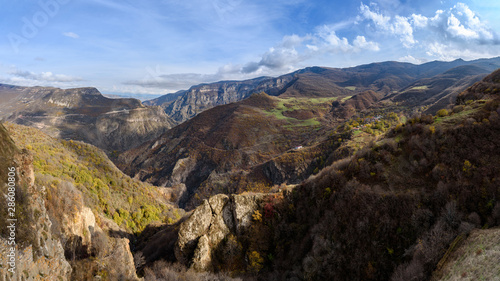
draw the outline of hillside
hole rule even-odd
[[[478,230],[473,230],[467,238],[457,240],[455,247],[449,249],[438,265],[438,269],[433,275],[431,280],[437,281],[440,280],[493,280],[498,279],[500,272],[500,263],[496,262],[500,259],[500,231],[497,227],[490,229]]]
[[[46,211],[44,201],[43,188],[34,185],[34,173],[32,163],[32,156],[26,151],[22,151],[16,147],[4,126],[0,123],[0,155],[2,172],[0,178],[0,195],[5,200],[0,211],[0,265],[0,276],[2,280],[32,280],[44,277],[56,280],[69,280],[72,269],[64,255],[64,251],[61,241],[53,236],[50,230],[51,224]]]
[[[248,98],[252,94],[264,91],[268,93],[272,93],[277,92],[293,79],[293,75],[289,74],[276,78],[263,77],[242,81],[224,81],[208,84],[204,84],[192,87],[188,90],[174,94],[177,98],[166,98],[170,95],[165,96],[146,102],[147,105],[157,105],[162,107],[169,116],[179,124],[193,117],[203,111],[218,105],[222,105]]]
[[[172,187],[181,206],[189,202],[190,207],[201,199],[219,193],[239,193],[245,191],[263,191],[285,182],[298,183],[312,173],[317,166],[316,162],[322,149],[332,149],[336,144],[325,141],[331,138],[328,135],[334,124],[329,113],[331,102],[337,98],[312,99],[300,98],[277,98],[261,93],[242,101],[213,108],[180,125],[175,127],[156,139],[120,155],[120,167],[131,176],[159,186]],[[292,149],[302,145],[304,149]]]
[[[396,62],[381,62],[347,68],[309,67],[275,78],[263,77],[242,81],[225,81],[207,84],[196,85],[187,90],[167,95],[145,102],[145,104],[161,106],[165,110],[166,114],[179,124],[210,108],[244,99],[255,93],[265,92],[272,96],[295,97],[334,97],[355,95],[370,90],[386,95],[393,94],[397,92],[403,94],[409,89],[415,90],[413,84],[430,85],[437,82],[431,81],[444,79],[446,77],[437,77],[455,68],[455,73],[446,84],[441,83],[439,87],[432,87],[425,100],[417,99],[423,104],[420,106],[433,106],[438,109],[453,103],[453,93],[464,89],[480,79],[480,74],[485,75],[500,67],[500,58],[493,58],[470,61],[458,60],[450,62],[435,61],[418,65]],[[460,66],[470,66],[476,70],[471,72],[466,67],[461,70]],[[440,90],[447,92],[437,98],[432,96],[441,94]],[[402,96],[412,100],[412,96]],[[412,102],[413,107],[416,102]]]
[[[497,98],[500,94],[500,90],[498,86],[500,82],[500,69],[495,71],[487,76],[481,81],[475,84],[471,87],[461,93],[460,94],[457,99],[457,104],[465,104],[469,101],[473,101],[479,99],[486,99]]]
[[[463,91],[476,82],[480,81],[488,73],[493,70],[473,65],[466,65],[453,68],[441,74],[428,78],[421,79],[411,84],[398,92],[387,97],[385,99],[404,106],[413,107],[417,106],[426,107],[425,112],[435,114],[439,109],[444,108],[453,104],[458,94]]]
[[[159,107],[146,107],[137,100],[133,99],[110,99],[105,97],[95,88],[62,89],[46,87],[22,87],[0,84],[0,118],[15,123],[35,127],[54,137],[84,141],[95,145],[110,153],[115,150],[121,151],[131,148],[159,135],[174,124]]]
[[[370,90],[355,95],[347,99],[343,102],[334,102],[332,105],[332,113],[334,117],[341,119],[348,119],[352,117],[356,114],[367,110],[377,105],[377,103],[384,95]]]
[[[123,279],[130,280],[137,280],[134,262],[129,243],[137,233],[153,222],[174,222],[183,215],[183,210],[174,208],[169,202],[169,197],[156,187],[131,179],[118,170],[101,150],[91,145],[77,141],[68,141],[55,139],[34,128],[8,123],[6,128],[16,146],[22,149],[28,158],[19,170],[19,177],[27,181],[30,173],[31,182],[26,190],[16,195],[21,210],[26,213],[18,216],[21,225],[27,228],[36,227],[36,237],[31,237],[28,233],[34,233],[30,228],[26,235],[20,227],[18,232],[19,242],[25,243],[27,253],[32,250],[35,261],[38,256],[56,256],[62,265],[67,265],[65,274],[61,274],[63,280],[87,280],[96,276],[113,280]],[[28,260],[26,266],[30,275],[39,268],[42,272],[40,276],[53,276],[51,272],[58,272],[53,261],[48,266],[30,265]],[[2,147],[7,147],[9,138],[4,139],[2,130]],[[50,243],[50,248],[44,248],[44,243]],[[41,217],[38,224],[31,223]]]
[[[500,138],[500,100],[497,95],[484,99],[471,100],[465,105],[456,105],[452,111],[440,111],[436,116],[426,115],[415,116],[349,157],[335,162],[296,186],[285,186],[281,192],[237,195],[216,195],[207,200],[177,224],[158,228],[156,234],[144,234],[137,249],[149,255],[145,272],[154,271],[155,261],[162,258],[199,270],[228,271],[248,279],[269,280],[429,280],[436,269],[451,268],[463,278],[479,277],[482,269],[489,277],[496,265],[479,255],[496,256],[491,248],[484,248],[480,253],[476,246],[471,249],[484,263],[466,265],[452,253],[462,240],[469,241],[465,245],[479,245],[481,237],[476,229],[498,226],[500,222],[500,208],[498,183],[500,179],[500,148],[497,143]],[[491,91],[500,88],[500,83],[488,76],[470,89],[489,82]],[[159,244],[168,256],[150,252]]]

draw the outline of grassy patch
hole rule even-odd
[[[356,89],[356,87],[354,86],[348,86],[344,88],[350,90],[352,91],[355,91]]]
[[[409,89],[410,90],[425,90],[429,89],[427,85],[426,87],[425,85],[423,86],[416,86]]]
[[[434,120],[434,124],[437,124],[446,125],[448,124],[453,125],[461,122],[458,120],[467,118],[467,116],[475,114],[478,110],[479,109],[471,109],[469,110],[465,110],[461,112],[442,117],[438,117]]]
[[[299,121],[301,120],[294,119],[296,120],[300,123],[298,123],[285,126],[283,127],[288,128],[298,127],[311,126],[318,126],[322,124],[320,122],[315,119],[317,118],[312,118],[310,119],[305,120],[301,122]],[[295,118],[291,118],[293,119]]]
[[[500,232],[498,228],[496,229],[478,230],[474,230],[468,238],[458,248],[449,250],[450,253],[448,259],[442,261],[446,265],[440,270],[434,273],[436,278],[443,276],[440,280],[494,280],[500,272],[500,265],[498,262],[500,246],[498,236]]]
[[[268,116],[272,116],[279,120],[287,120],[290,124],[284,127],[314,126],[319,126],[321,123],[315,118],[310,118],[306,120],[300,120],[292,117],[286,116],[282,113],[303,110],[318,110],[323,111],[327,109],[331,102],[337,100],[337,97],[329,97],[325,98],[280,98],[278,102],[275,107],[269,110],[263,112]]]

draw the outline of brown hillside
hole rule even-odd
[[[279,184],[292,179],[295,183],[306,178],[315,169],[310,165],[320,151],[315,145],[327,139],[327,131],[333,127],[329,111],[331,99],[282,98],[272,97],[262,93],[239,102],[216,107],[201,113],[194,118],[168,131],[157,139],[120,155],[120,167],[130,175],[160,186],[174,187],[182,191],[178,200],[181,205],[196,198],[204,198],[217,193],[231,193],[251,190],[258,191],[268,190],[275,184]],[[293,148],[299,145],[311,147],[297,152]],[[267,169],[260,166],[270,161],[274,162]],[[280,169],[287,169],[282,176]],[[290,155],[283,159],[280,155]],[[274,163],[275,159],[281,164]]]
[[[344,102],[337,102],[339,101],[333,103],[332,108],[333,116],[337,118],[347,119],[353,116],[354,114],[365,111],[373,106],[382,98],[383,94],[372,91],[366,91],[353,96]]]
[[[159,107],[146,107],[137,99],[111,99],[104,97],[96,88],[61,89],[49,87],[22,87],[6,85],[0,85],[0,117],[8,121],[37,128],[54,137],[68,139],[81,140],[99,147],[109,153],[115,150],[122,151],[138,145],[161,134],[174,124]]]
[[[464,91],[458,96],[457,100],[457,104],[465,104],[466,100],[470,100],[485,99],[498,97],[500,93],[500,68],[489,75],[479,82],[478,82],[471,87]]]

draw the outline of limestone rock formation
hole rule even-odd
[[[226,264],[231,263],[232,257],[240,257],[245,255],[245,251],[241,246],[241,240],[246,239],[245,235],[249,233],[252,223],[252,216],[256,210],[261,209],[266,194],[226,195],[220,194],[210,198],[209,200],[204,200],[202,205],[195,209],[192,213],[180,226],[178,234],[178,239],[175,246],[175,255],[177,260],[182,263],[190,266],[194,269],[199,271],[214,270],[214,265]]]
[[[15,208],[20,209],[16,213],[16,228],[15,245],[5,236],[0,236],[0,276],[0,280],[39,280],[44,277],[47,280],[69,280],[72,269],[70,265],[65,259],[64,250],[60,241],[52,235],[51,229],[52,223],[48,216],[44,201],[45,191],[43,187],[36,186],[34,183],[34,175],[32,163],[33,159],[32,156],[26,153],[19,153],[14,156],[13,167],[16,167],[17,174],[16,175],[18,181],[16,183],[17,195]],[[15,268],[9,265],[12,246],[16,249],[17,260],[15,264]],[[2,145],[6,145],[2,137]],[[5,222],[2,222],[3,229]],[[11,273],[8,269],[13,269]]]

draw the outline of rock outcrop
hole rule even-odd
[[[217,265],[219,269],[232,262],[232,259],[236,257],[243,259],[246,254],[245,249],[241,246],[241,242],[248,239],[248,235],[252,225],[254,213],[262,208],[266,195],[262,194],[233,195],[229,196],[221,194],[212,197],[208,200],[204,200],[202,205],[195,209],[189,217],[180,225],[177,241],[175,245],[175,256],[178,261],[185,264],[198,271],[214,270]]]
[[[16,226],[15,235],[0,236],[0,280],[41,280],[70,280],[71,267],[65,258],[63,247],[61,243],[51,232],[52,223],[45,207],[45,189],[34,184],[34,172],[32,164],[33,160],[32,156],[23,152],[12,155],[12,167],[16,168],[16,202],[15,222]],[[8,264],[11,262],[12,248],[15,248],[16,260],[15,264]],[[2,146],[8,146],[3,135],[2,137]],[[2,189],[6,189],[6,183],[2,181]],[[2,229],[6,227],[6,221],[2,221]],[[6,197],[2,196],[2,199],[7,201]],[[1,220],[7,220],[3,216]],[[15,239],[10,241],[11,236]],[[6,209],[7,205],[2,205]],[[11,243],[15,240],[15,245]],[[4,130],[3,125],[0,129]]]
[[[93,211],[85,205],[82,193],[73,184],[53,177],[53,184],[46,186],[36,183],[32,155],[25,150],[21,151],[17,148],[4,127],[0,123],[0,186],[0,197],[7,203],[8,192],[7,183],[15,181],[15,189],[12,193],[15,199],[15,211],[8,210],[7,204],[1,203],[0,216],[0,281],[21,280],[90,280],[107,277],[111,280],[137,280],[133,258],[126,233],[119,228],[114,221],[101,217],[96,218]],[[15,217],[15,236],[7,227],[11,222],[7,219]],[[16,260],[14,269],[11,265],[11,248],[15,248]],[[14,168],[16,172],[6,177],[8,171]]]

